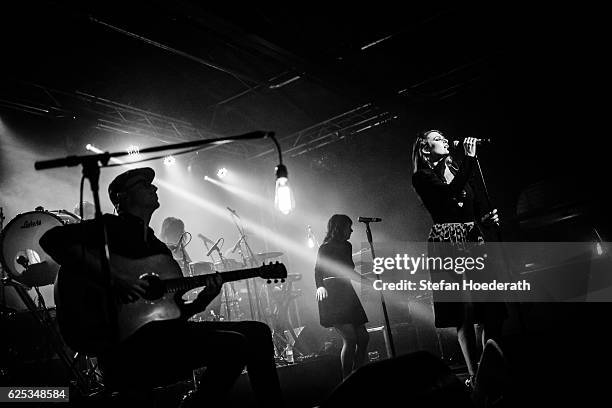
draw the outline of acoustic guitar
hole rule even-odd
[[[95,352],[111,343],[121,342],[149,322],[191,317],[182,315],[182,296],[189,290],[207,285],[215,275],[220,274],[224,283],[257,277],[270,280],[284,280],[287,276],[287,270],[282,263],[265,264],[259,267],[190,277],[183,277],[180,267],[170,256],[161,254],[138,259],[131,259],[112,254],[110,260],[112,269],[123,271],[132,277],[137,277],[149,283],[147,291],[143,297],[134,302],[124,303],[109,295],[110,288],[106,288],[83,276],[83,274],[73,270],[60,270],[55,286],[55,291],[58,319],[60,330],[68,345],[78,351]],[[110,331],[115,333],[112,337]]]

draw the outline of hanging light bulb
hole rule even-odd
[[[285,215],[289,214],[295,207],[295,201],[288,180],[288,173],[287,169],[283,164],[279,164],[275,169],[276,175],[275,202],[275,208]]]

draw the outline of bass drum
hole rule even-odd
[[[65,210],[58,210],[54,211],[35,211],[19,214],[9,222],[0,235],[0,261],[6,274],[16,281],[30,287],[38,287],[45,305],[50,308],[55,306],[53,295],[53,283],[59,269],[59,265],[41,248],[39,241],[43,234],[54,227],[79,222],[79,217]],[[7,307],[17,310],[26,310],[25,306],[12,287],[8,286],[4,288]],[[36,292],[32,290],[29,295],[36,297]]]

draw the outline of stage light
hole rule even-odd
[[[164,164],[170,166],[170,165],[174,165],[176,162],[176,160],[174,156],[170,155],[171,156],[166,156],[163,161]]]
[[[288,173],[287,169],[283,164],[279,164],[276,168],[276,177],[275,200],[275,208],[279,210],[282,214],[288,215],[295,207],[295,202],[293,194],[288,181]]]
[[[204,178],[205,181],[212,181],[212,179],[207,175],[205,175]]]
[[[101,149],[100,149],[94,145],[90,144],[88,144],[85,146],[86,150],[99,154],[101,154],[105,152]],[[110,158],[110,162],[112,162],[118,164],[123,164],[125,163],[121,160],[116,158]]]
[[[223,178],[227,175],[228,171],[225,167],[218,169],[217,174],[218,177],[222,179]]]
[[[604,252],[600,242],[597,242],[596,245],[596,252],[598,256],[601,256],[603,253]]]
[[[133,160],[138,160],[142,159],[142,156],[139,151],[139,147],[134,145],[131,145],[127,147],[128,157]]]

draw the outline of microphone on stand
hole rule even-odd
[[[227,207],[225,208],[229,210],[227,211],[229,211],[235,216],[238,218],[240,218],[237,214],[237,212],[229,207]]]
[[[382,218],[366,217],[358,217],[358,222],[362,222],[366,223],[371,222],[381,222],[382,220]]]
[[[223,240],[223,238],[219,238],[210,249],[206,255],[206,256],[210,256],[211,254],[214,250],[219,250],[218,244]]]
[[[242,235],[236,243],[230,252],[233,253],[238,249],[239,245],[241,242],[245,237],[245,235]]]
[[[476,139],[476,144],[477,146],[488,145],[492,144],[492,139],[490,138],[487,138],[483,139]],[[453,140],[451,145],[453,148],[457,148],[461,146],[462,146],[463,143],[465,139],[466,138],[459,140]]]
[[[214,244],[214,241],[211,240],[202,234],[200,234],[202,233],[198,234],[198,237],[204,241],[206,243]]]

